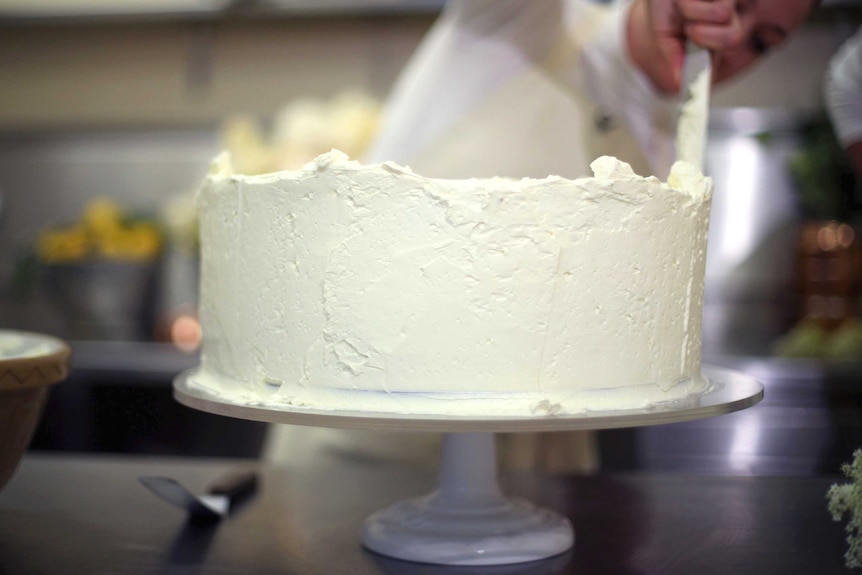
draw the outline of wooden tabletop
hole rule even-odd
[[[516,566],[484,568],[448,568],[409,563],[377,556],[360,547],[359,530],[366,515],[399,500],[428,492],[436,485],[435,471],[360,461],[340,461],[305,469],[279,468],[253,461],[30,454],[0,496],[0,572],[4,575],[33,574],[293,574],[297,575],[575,573],[580,575],[601,574],[816,574],[851,573],[842,566],[845,547],[843,525],[833,522],[826,510],[825,491],[840,478],[691,476],[643,474],[560,476],[533,474],[503,474],[500,482],[506,494],[521,496],[567,515],[575,525],[577,542],[573,551],[553,559]],[[215,527],[201,527],[188,523],[184,514],[148,493],[136,479],[143,474],[171,475],[199,494],[220,476],[237,468],[258,470],[261,488],[251,500]]]

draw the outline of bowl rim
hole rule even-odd
[[[32,343],[46,345],[49,351],[35,355],[4,358],[0,357],[0,391],[10,391],[27,389],[55,384],[65,379],[70,372],[71,349],[68,343],[54,336],[31,332],[0,329],[0,340],[5,337],[13,337],[20,338]]]

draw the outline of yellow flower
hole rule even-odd
[[[118,204],[112,199],[100,197],[90,201],[83,211],[79,221],[69,227],[44,230],[39,235],[36,248],[40,259],[47,263],[75,262],[91,258],[100,258],[116,261],[144,261],[156,259],[162,247],[162,230],[152,221],[137,221],[127,222],[123,213]]]

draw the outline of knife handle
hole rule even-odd
[[[258,476],[256,472],[250,471],[236,471],[221,477],[208,487],[207,492],[212,495],[222,495],[227,497],[232,504],[246,498],[255,492],[258,486]]]

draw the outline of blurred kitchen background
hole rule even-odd
[[[197,364],[195,190],[217,151],[231,147],[248,171],[264,170],[273,163],[295,164],[333,146],[358,153],[373,131],[377,113],[398,73],[438,13],[443,0],[0,0],[0,327],[53,333],[72,342],[73,377],[55,388],[32,449],[238,457],[260,455],[268,425],[199,413],[175,403],[170,395],[173,375]],[[857,323],[862,266],[859,262],[859,197],[823,115],[822,76],[832,53],[862,22],[862,2],[825,2],[813,20],[754,73],[719,89],[714,95],[706,170],[716,181],[707,271],[704,344],[706,362],[742,369],[766,384],[765,402],[741,413],[692,423],[599,433],[601,459],[606,469],[646,469],[678,472],[814,474],[835,471],[862,442],[862,332]]]

